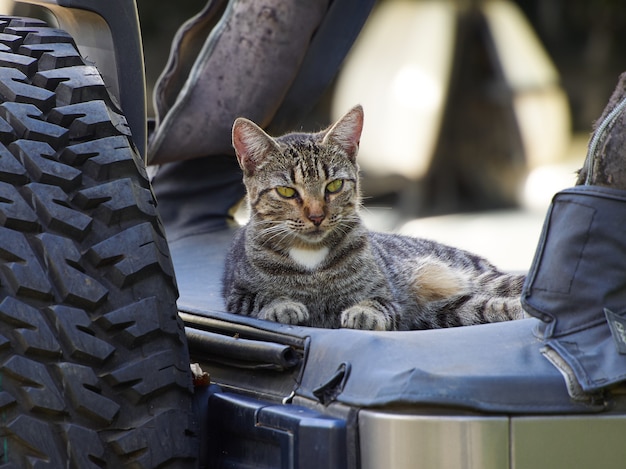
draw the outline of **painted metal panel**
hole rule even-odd
[[[509,469],[509,417],[446,416],[438,415],[410,415],[388,412],[364,411],[359,412],[361,469],[377,469],[384,468],[407,469]]]
[[[626,416],[596,416],[528,417],[519,417],[511,419],[511,469],[552,469],[557,468],[580,469],[596,468],[609,469],[623,469],[626,465],[626,445],[624,441],[626,434]]]

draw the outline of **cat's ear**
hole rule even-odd
[[[327,130],[323,140],[323,144],[332,143],[337,144],[345,150],[349,157],[354,163],[358,151],[363,125],[364,114],[362,106],[358,105],[353,108]]]
[[[246,173],[250,174],[254,173],[257,167],[265,158],[267,154],[273,150],[278,150],[278,147],[274,140],[252,121],[244,118],[237,118],[233,124],[232,135],[232,143],[239,163],[241,167]]]

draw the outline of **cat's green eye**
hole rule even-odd
[[[342,179],[338,179],[330,182],[326,187],[326,192],[329,193],[334,193],[338,192],[342,189],[344,182]]]
[[[285,198],[292,198],[296,197],[297,193],[296,190],[290,187],[286,186],[279,186],[275,188],[279,195]]]

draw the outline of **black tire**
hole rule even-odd
[[[197,451],[191,406],[192,388],[185,334],[177,314],[174,274],[153,194],[124,117],[109,95],[97,70],[82,60],[70,35],[34,19],[1,17],[0,26],[0,119],[0,466],[65,468],[128,467],[193,467]]]

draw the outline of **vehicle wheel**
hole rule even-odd
[[[15,467],[134,467],[145,468],[193,465],[198,446],[193,432],[192,389],[186,340],[175,302],[177,294],[169,252],[145,170],[132,141],[126,121],[108,92],[97,70],[81,58],[72,39],[66,32],[48,27],[40,20],[1,17],[0,26],[0,119],[0,464]]]

